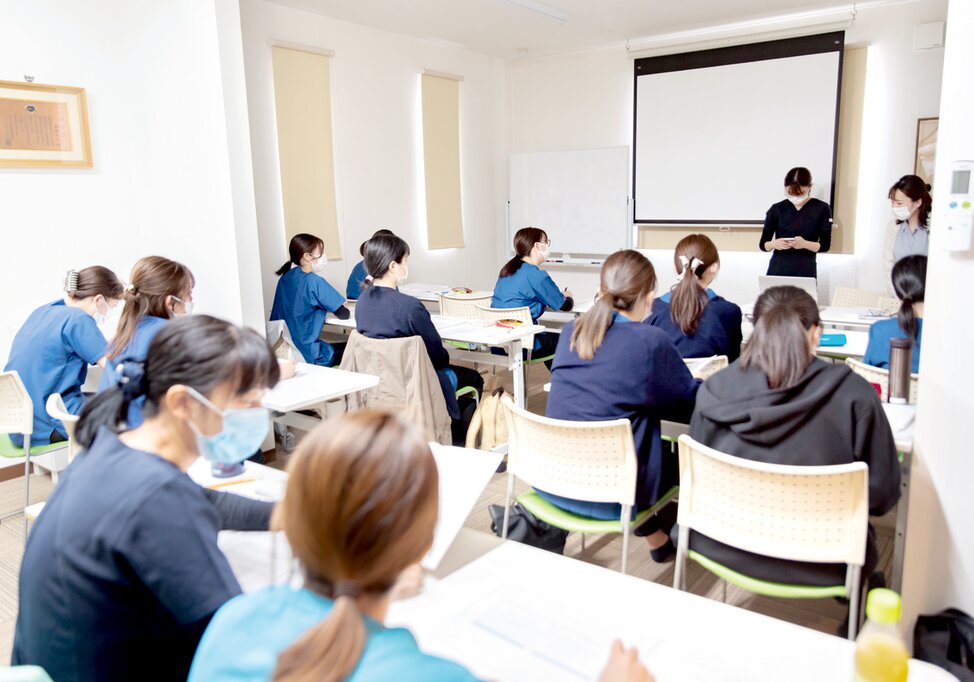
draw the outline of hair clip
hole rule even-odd
[[[68,293],[73,293],[77,291],[78,287],[78,281],[79,277],[78,272],[70,268],[66,273],[64,279],[64,291]]]

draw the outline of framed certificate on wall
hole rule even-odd
[[[0,81],[0,167],[92,167],[92,159],[84,88]]]

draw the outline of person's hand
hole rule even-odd
[[[813,242],[807,240],[800,236],[794,238],[792,244],[793,248],[809,250],[810,246]]]
[[[766,243],[766,249],[775,250],[785,250],[793,248],[793,240],[788,238],[777,238]]]
[[[296,364],[293,360],[287,359],[279,359],[280,379],[285,380],[293,377],[296,373]]]
[[[413,597],[419,594],[422,588],[423,579],[425,575],[425,571],[420,564],[414,564],[403,571],[399,576],[389,594],[390,601],[403,600]]]
[[[615,640],[612,645],[608,661],[599,678],[598,682],[655,682],[655,678],[642,663],[639,659],[636,647],[626,649],[620,640]]]

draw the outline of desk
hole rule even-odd
[[[868,342],[868,331],[858,330],[844,330],[837,333],[846,335],[846,343],[841,346],[818,346],[815,351],[816,356],[824,358],[844,360],[849,357],[861,360],[865,353]]]
[[[823,327],[829,328],[868,331],[870,326],[877,321],[889,318],[885,316],[874,316],[869,314],[867,308],[860,308],[827,306],[820,308],[820,317]],[[753,323],[753,303],[741,306],[744,316]]]
[[[852,642],[661,585],[513,542],[505,542],[442,579],[429,581],[420,596],[391,605],[386,623],[410,628],[424,651],[459,661],[485,680],[595,680],[606,659],[614,637],[639,648],[640,656],[660,682],[707,681],[839,681],[852,679],[854,647]],[[946,682],[953,679],[948,673],[926,663],[910,660],[910,682]]]
[[[282,381],[263,396],[262,403],[264,407],[284,414],[283,423],[304,430],[310,430],[319,424],[321,420],[293,413],[299,410],[309,409],[340,397],[376,386],[379,382],[379,376],[302,363],[297,363],[295,376]]]
[[[432,322],[443,340],[505,349],[506,356],[447,347],[451,357],[475,363],[500,366],[504,367],[513,373],[513,397],[516,404],[522,407],[526,404],[525,393],[526,378],[522,355],[524,338],[547,330],[542,325],[529,325],[513,328],[498,327],[493,323],[431,315]],[[340,320],[329,313],[323,326],[347,334],[356,329],[354,307],[348,320]]]

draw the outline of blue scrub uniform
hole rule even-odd
[[[890,360],[890,341],[894,338],[909,338],[905,332],[899,325],[896,318],[876,321],[870,328],[867,347],[863,360],[865,364],[888,369]],[[918,322],[918,335],[915,341],[912,354],[912,373],[918,373],[923,320],[921,318]]]
[[[270,320],[284,320],[295,344],[307,363],[325,366],[331,366],[335,353],[331,345],[319,339],[327,312],[334,312],[344,305],[345,299],[323,278],[313,272],[304,272],[298,267],[294,267],[279,278],[273,303]]]
[[[565,304],[565,296],[547,273],[534,265],[524,262],[513,275],[498,278],[493,294],[492,307],[503,308],[529,307],[532,319],[536,322],[543,313],[546,306],[557,311]]]
[[[582,360],[570,345],[575,322],[569,323],[562,332],[553,363],[551,388],[545,415],[557,419],[580,421],[595,421],[625,418],[631,421],[638,463],[635,503],[638,510],[651,506],[668,487],[677,482],[677,466],[664,467],[660,420],[688,422],[692,413],[699,380],[693,378],[673,344],[662,330],[644,323],[634,323],[616,312],[602,343],[591,360]],[[582,502],[537,491],[558,506],[572,512],[596,518],[619,519],[619,504]],[[663,480],[671,469],[674,480]]]
[[[149,346],[154,337],[169,320],[165,318],[147,315],[138,324],[135,332],[128,344],[114,360],[109,359],[101,378],[98,389],[99,393],[118,384],[119,377],[116,367],[126,361],[145,363]],[[142,409],[145,401],[144,395],[130,403],[126,420],[127,428],[132,429],[138,427],[143,423]]]
[[[653,300],[652,313],[648,319],[648,323],[663,330],[674,344],[683,358],[699,358],[717,355],[726,355],[731,363],[739,357],[742,339],[742,312],[739,306],[724,299],[708,288],[706,293],[709,300],[698,323],[696,331],[691,335],[685,335],[680,327],[672,320],[670,307],[671,291]]]
[[[368,275],[363,260],[356,264],[349,276],[346,288],[346,297],[350,300],[357,300],[361,293],[361,288]]]
[[[60,393],[69,412],[77,415],[85,402],[80,388],[86,380],[88,365],[94,364],[104,356],[107,349],[107,342],[91,316],[79,308],[68,306],[62,301],[54,301],[35,310],[15,336],[5,371],[17,371],[29,394],[33,404],[33,431],[31,438],[31,445],[49,444],[53,430],[67,436],[63,424],[47,415],[46,402],[51,394]],[[10,433],[10,440],[19,447],[23,447],[23,435]]]
[[[307,589],[295,589],[285,584],[236,597],[218,611],[202,638],[190,671],[188,682],[246,682],[271,679],[279,654],[292,645],[306,632],[327,618],[334,602]],[[459,664],[422,653],[411,633],[401,628],[387,628],[368,617],[364,617],[366,640],[360,661],[348,678],[349,682],[377,682],[391,680],[406,682],[473,682],[476,678]]]

